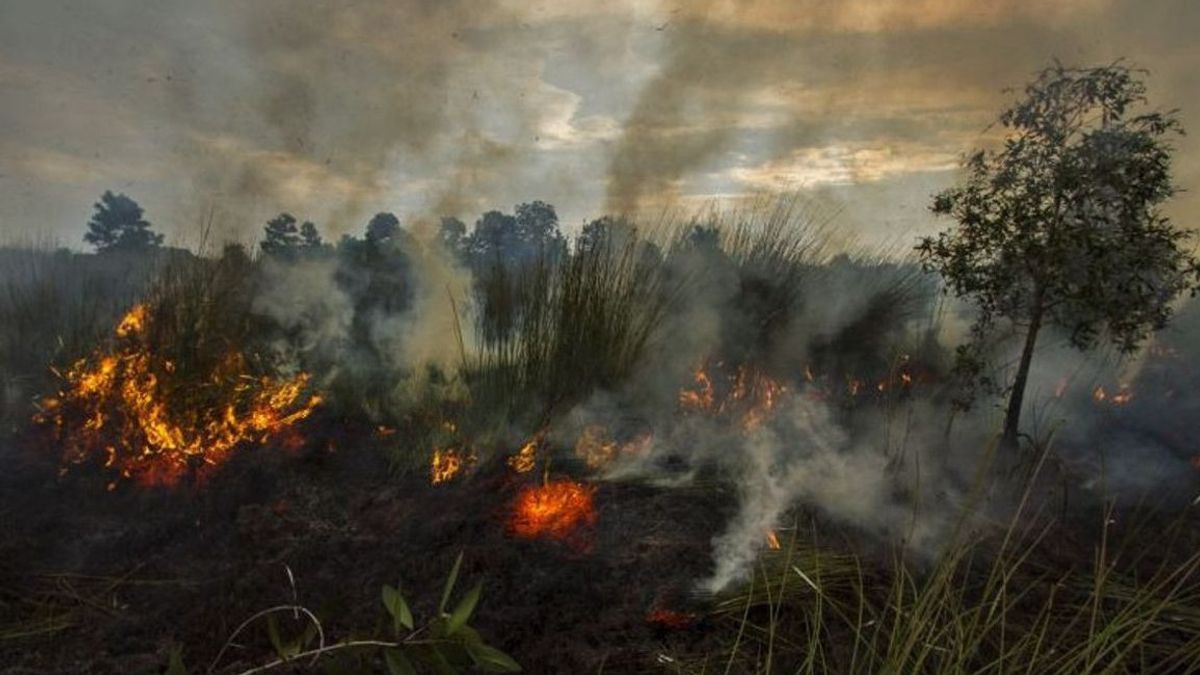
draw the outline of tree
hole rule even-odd
[[[381,244],[391,240],[400,231],[400,220],[393,214],[385,212],[381,212],[372,217],[367,226],[365,237],[366,241],[375,244]]]
[[[84,241],[94,246],[98,252],[117,251],[139,251],[160,246],[163,240],[163,235],[153,232],[150,223],[143,219],[143,209],[134,200],[123,194],[115,194],[107,190],[94,205],[95,212],[87,224],[88,232],[84,234]]]
[[[264,227],[264,238],[260,243],[260,247],[264,254],[277,257],[288,257],[293,255],[301,242],[301,237],[296,226],[296,220],[291,214],[284,212],[270,220]]]
[[[300,237],[302,246],[311,249],[321,249],[324,245],[322,238],[315,224],[310,221],[305,221],[300,228]]]
[[[1190,234],[1172,225],[1160,208],[1175,192],[1170,173],[1172,147],[1166,137],[1182,132],[1173,112],[1146,110],[1145,88],[1139,72],[1119,63],[1095,68],[1070,68],[1057,64],[1042,71],[1026,88],[1024,98],[1000,114],[998,122],[1007,133],[999,149],[974,152],[964,163],[965,175],[960,184],[934,196],[932,212],[954,218],[958,225],[933,237],[922,239],[916,248],[926,269],[943,275],[949,292],[972,301],[979,310],[970,342],[958,348],[958,370],[976,384],[990,382],[981,376],[985,339],[998,319],[1007,319],[1024,338],[1019,361],[1010,387],[1003,432],[1003,445],[1015,449],[1026,383],[1040,332],[1048,326],[1063,329],[1074,347],[1086,351],[1105,339],[1126,353],[1134,351],[1150,332],[1161,328],[1170,320],[1172,301],[1200,279],[1197,261],[1184,247]]]
[[[445,250],[460,258],[465,257],[467,241],[466,226],[460,219],[454,217],[442,217],[439,226],[439,239]]]

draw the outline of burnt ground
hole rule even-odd
[[[381,585],[400,583],[420,620],[432,614],[446,576],[460,550],[464,555],[459,590],[483,581],[483,599],[472,622],[488,642],[508,652],[531,673],[665,673],[659,654],[702,655],[729,643],[729,616],[704,616],[713,602],[692,592],[711,571],[711,538],[725,527],[735,508],[734,492],[717,480],[704,480],[699,487],[662,489],[636,482],[596,483],[596,521],[565,542],[514,538],[506,525],[519,489],[542,478],[539,474],[513,475],[498,459],[453,483],[431,486],[424,471],[391,472],[383,445],[403,442],[378,438],[368,429],[314,418],[303,433],[309,444],[298,451],[269,447],[244,450],[203,483],[150,491],[129,484],[107,492],[105,476],[80,468],[60,477],[55,454],[36,438],[17,439],[7,455],[0,488],[0,673],[161,673],[173,647],[180,646],[192,672],[203,672],[238,624],[260,610],[295,601],[315,611],[332,640],[373,635],[382,622]],[[1159,542],[1135,543],[1161,534],[1163,522],[1095,507],[1078,508],[1072,496],[1072,512],[1047,537],[1033,570],[1087,568],[1094,558],[1096,525],[1107,520],[1134,539],[1128,550],[1152,553],[1139,563],[1154,569]],[[214,672],[236,673],[272,658],[264,625],[251,627]],[[866,571],[892,556],[869,539],[817,519],[822,545],[865,553]],[[1056,479],[1048,479],[1042,505],[1050,510],[1066,502]],[[1181,544],[1185,554],[1200,544],[1200,527],[1188,527]],[[584,472],[556,459],[554,477]],[[653,610],[673,610],[666,623],[648,620]],[[687,619],[669,626],[671,616]]]
[[[518,488],[541,476],[514,476],[497,463],[457,482],[432,487],[423,473],[396,476],[369,433],[309,430],[310,446],[294,453],[267,447],[243,452],[202,484],[156,491],[124,486],[108,493],[103,477],[78,471],[61,478],[54,463],[27,440],[0,481],[0,629],[0,672],[161,673],[172,645],[181,645],[189,668],[201,673],[236,626],[259,610],[293,601],[286,568],[293,572],[297,602],[314,610],[333,639],[374,631],[384,614],[379,598],[382,584],[401,582],[418,618],[430,615],[458,551],[464,552],[459,591],[480,580],[485,591],[473,624],[490,643],[508,652],[532,673],[639,672],[651,668],[658,649],[698,647],[707,637],[705,621],[674,629],[646,620],[652,609],[689,610],[696,581],[710,572],[709,542],[727,521],[734,499],[717,487],[665,491],[637,483],[600,483],[594,496],[598,519],[568,541],[518,540],[505,525]],[[269,660],[270,650],[263,628],[252,628],[240,648],[227,655],[217,672],[234,672]]]

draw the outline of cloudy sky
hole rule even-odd
[[[1149,70],[1152,103],[1176,109],[1194,135],[1178,140],[1177,183],[1192,192],[1178,198],[1173,215],[1191,227],[1200,208],[1200,3],[1193,0],[542,0],[0,0],[0,239],[46,239],[77,247],[92,204],[105,188],[128,193],[172,244],[195,246],[210,213],[218,237],[253,241],[265,220],[282,209],[318,223],[328,236],[360,231],[369,214],[389,209],[408,221],[446,214],[472,221],[481,211],[539,198],[556,205],[568,229],[601,213],[693,208],[714,199],[779,190],[805,192],[839,213],[835,226],[848,237],[873,242],[902,242],[938,226],[926,212],[929,194],[953,181],[959,156],[987,140],[984,130],[1017,88],[1052,59],[1090,66],[1123,57]]]

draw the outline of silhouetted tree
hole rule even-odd
[[[296,226],[296,220],[290,213],[282,213],[269,221],[264,227],[264,237],[260,244],[261,251],[267,255],[277,257],[290,257],[294,255],[301,242],[301,237]]]
[[[459,257],[464,258],[466,254],[467,237],[465,224],[459,219],[454,217],[443,217],[440,222],[439,231],[439,238],[444,248]]]
[[[485,213],[477,220],[464,248],[472,265],[477,271],[498,265],[513,267],[538,259],[553,261],[560,259],[566,252],[566,242],[559,228],[557,215],[553,206],[539,201],[517,205],[515,216],[493,210]]]
[[[1197,281],[1197,261],[1182,247],[1189,234],[1171,224],[1158,207],[1175,193],[1170,176],[1171,147],[1164,137],[1181,131],[1173,112],[1130,112],[1145,101],[1145,89],[1136,72],[1120,64],[1094,68],[1047,67],[1025,90],[1025,98],[1000,114],[999,123],[1009,132],[1000,150],[975,152],[966,162],[963,183],[934,196],[932,212],[953,217],[958,226],[922,241],[916,246],[926,269],[941,273],[953,294],[970,299],[979,309],[971,343],[958,348],[958,369],[977,383],[995,385],[982,376],[982,342],[998,318],[1009,319],[1024,335],[1021,355],[1009,394],[1003,433],[1004,445],[1015,448],[1025,388],[1038,336],[1044,325],[1064,328],[1075,348],[1086,349],[1096,346],[1103,332],[1122,352],[1134,351],[1150,331],[1164,327],[1171,315],[1171,301]]]
[[[552,259],[558,259],[566,251],[565,240],[560,231],[558,217],[554,206],[541,201],[518,204],[515,208],[515,223],[517,227],[517,237],[523,250],[519,252],[519,256],[523,261],[536,254],[545,255]]]
[[[379,244],[392,240],[400,230],[400,221],[393,213],[381,212],[373,216],[367,225],[365,237],[367,242]]]
[[[321,236],[315,224],[310,221],[306,221],[301,225],[300,232],[301,241],[303,246],[310,249],[321,248],[324,244]]]
[[[95,212],[87,224],[88,232],[83,236],[84,241],[94,246],[98,252],[115,251],[138,251],[160,246],[163,240],[163,236],[152,231],[150,223],[143,219],[143,210],[134,200],[123,194],[115,194],[107,190],[94,205]]]

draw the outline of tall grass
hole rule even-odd
[[[1188,673],[1200,669],[1200,558],[1189,522],[1196,515],[1189,510],[1166,524],[1135,520],[1115,536],[1116,513],[1111,504],[1101,511],[1089,561],[1086,543],[1075,549],[1054,540],[1071,531],[1071,525],[1028,510],[1024,500],[1005,529],[989,537],[962,532],[947,543],[931,565],[898,553],[885,563],[823,547],[815,534],[794,529],[784,550],[765,553],[753,578],[715,607],[713,618],[727,626],[723,645],[709,647],[708,653],[678,656],[675,673],[1027,673]]]
[[[534,417],[543,417],[567,402],[577,400],[597,388],[616,386],[634,371],[671,300],[659,259],[649,243],[635,236],[627,238],[606,238],[594,246],[579,248],[564,257],[544,256],[525,267],[513,271],[499,264],[479,281],[477,332],[481,349],[467,360],[464,375],[481,409],[501,411],[508,417],[535,410]]]
[[[103,256],[81,255],[36,244],[0,248],[0,364],[0,420],[7,429],[28,418],[34,398],[44,392],[54,379],[49,367],[75,359],[91,351],[111,330],[119,316],[141,297],[166,261],[166,256],[112,254]]]

